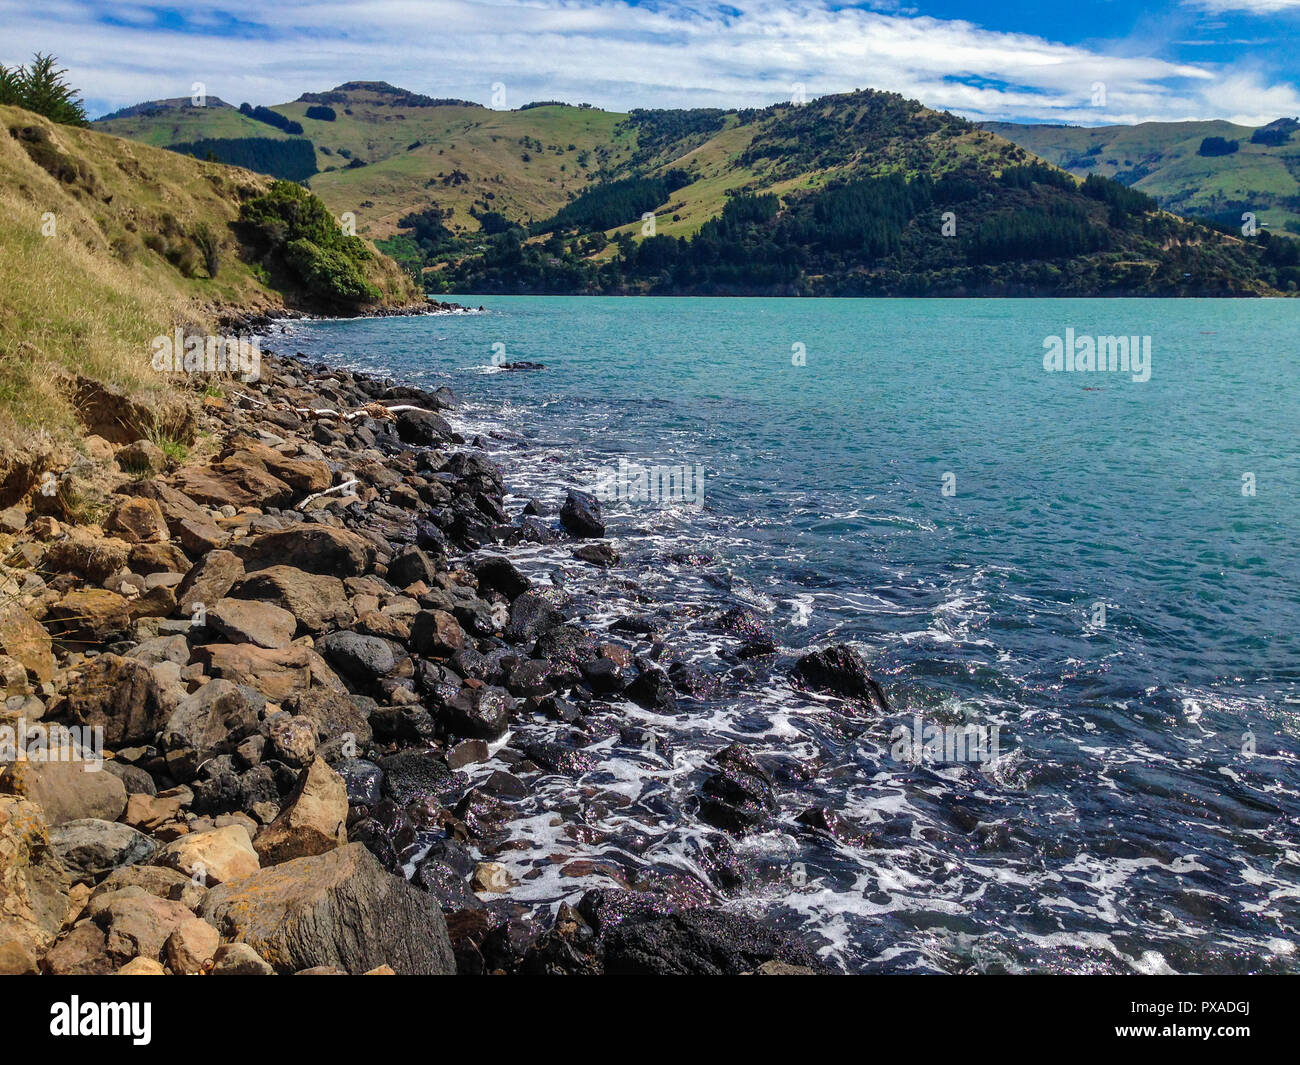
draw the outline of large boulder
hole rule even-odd
[[[53,678],[55,666],[51,637],[47,631],[24,610],[15,603],[0,604],[0,654],[6,655],[18,661],[37,682],[46,683]]]
[[[598,538],[605,536],[605,530],[600,503],[596,497],[588,493],[576,490],[570,490],[561,509],[560,516],[561,525],[571,536],[579,538]]]
[[[291,642],[297,627],[297,620],[292,613],[268,602],[230,598],[223,598],[210,607],[206,614],[207,625],[234,643],[250,643],[263,648],[274,649],[284,648]]]
[[[186,767],[191,775],[203,761],[235,750],[242,739],[257,730],[266,706],[266,698],[255,689],[223,679],[213,679],[180,702],[168,720],[162,736],[163,745],[169,751],[186,753]]]
[[[127,802],[126,788],[121,780],[94,762],[70,761],[23,761],[0,765],[0,792],[24,797],[41,806],[48,826],[58,826],[74,820],[92,818],[114,821],[123,813]]]
[[[372,567],[376,550],[370,541],[354,532],[318,524],[300,524],[289,529],[265,533],[255,537],[241,548],[247,570],[253,571],[279,565],[289,566],[312,573],[331,575],[343,579],[362,575]]]
[[[430,411],[420,410],[401,411],[397,416],[397,428],[399,437],[403,442],[423,446],[431,446],[451,439],[453,435],[452,427],[444,418]]]
[[[418,653],[430,657],[450,657],[465,647],[465,636],[460,624],[452,614],[442,610],[429,610],[418,613],[411,624],[409,646]]]
[[[387,641],[378,637],[342,631],[332,633],[318,641],[317,648],[338,673],[360,684],[374,683],[394,670],[396,660],[391,646]]]
[[[144,662],[108,653],[97,656],[71,683],[65,699],[65,711],[79,726],[102,727],[104,744],[110,749],[151,742],[164,720],[169,707],[152,670]]]
[[[45,568],[52,573],[77,572],[93,582],[102,582],[128,564],[131,545],[115,537],[105,537],[83,526],[71,526],[62,538],[50,544],[46,551]]]
[[[123,501],[111,512],[104,526],[106,532],[130,544],[160,543],[168,539],[169,531],[164,514],[156,501],[142,497],[133,497]]]
[[[232,506],[236,508],[250,506],[263,508],[288,506],[293,500],[295,492],[289,484],[255,465],[233,460],[207,466],[185,466],[171,477],[171,485],[192,500],[215,507]]]
[[[260,862],[246,830],[238,825],[227,825],[207,832],[187,834],[164,845],[154,858],[154,864],[170,869],[176,870],[201,883],[213,886],[251,875],[258,870]]]
[[[66,917],[69,906],[69,879],[51,847],[47,827],[40,808],[24,798],[0,794],[0,974],[29,971],[30,965],[52,944]]]
[[[293,646],[282,649],[264,649],[251,644],[210,644],[194,648],[194,657],[210,675],[253,688],[274,701],[280,701],[297,692],[316,687],[326,687],[339,692],[346,691],[344,685],[319,655],[309,647]]]
[[[302,771],[294,788],[276,818],[255,837],[254,846],[264,867],[295,859],[324,853],[347,844],[348,795],[344,780],[322,760],[318,759]]]
[[[292,973],[317,966],[333,966],[357,975],[386,964],[400,975],[454,975],[456,968],[441,909],[434,899],[384,870],[375,857],[359,842],[326,853],[291,860],[211,890],[200,914],[216,926],[225,939],[246,943],[280,973]]]
[[[830,692],[847,698],[861,700],[870,704],[874,703],[882,713],[890,712],[889,703],[881,686],[869,673],[862,656],[848,644],[838,644],[806,654],[798,659],[794,668],[795,677],[810,688]]]
[[[55,856],[77,882],[90,882],[119,867],[148,861],[157,848],[157,844],[148,836],[127,825],[93,818],[86,818],[68,822],[49,831],[50,847]]]
[[[351,622],[353,614],[342,580],[334,576],[311,573],[286,565],[272,565],[245,577],[227,591],[237,598],[271,603],[289,612],[296,617],[300,630],[315,634],[335,625],[344,626]]]
[[[130,604],[121,596],[102,588],[86,588],[70,592],[50,608],[47,617],[55,638],[65,643],[97,647],[117,635],[126,631],[132,620]]]

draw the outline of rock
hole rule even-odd
[[[59,941],[41,961],[42,970],[52,975],[105,975],[114,971],[114,963],[106,952],[106,937],[104,931],[90,921],[83,921],[78,924]]]
[[[290,973],[324,964],[358,975],[386,963],[401,975],[447,975],[455,973],[455,963],[442,914],[436,900],[385,871],[363,845],[354,843],[326,853],[285,862],[238,881],[213,888],[201,911],[227,938],[247,943],[279,972]]]
[[[140,543],[132,547],[129,558],[129,564],[132,572],[148,577],[156,574],[177,575],[166,578],[177,581],[192,568],[188,558],[178,545],[168,542]],[[160,581],[166,579],[160,576],[154,579]]]
[[[37,683],[48,683],[54,677],[55,663],[51,638],[45,628],[14,602],[0,604],[0,653],[16,659]]]
[[[706,909],[691,909],[648,920],[629,919],[601,931],[607,975],[737,975],[754,971],[760,966],[773,961],[811,969],[817,965],[813,955],[793,940],[752,917]]]
[[[406,588],[419,582],[429,585],[433,584],[438,573],[436,563],[427,552],[418,547],[410,547],[395,555],[387,566],[387,579],[395,588]]]
[[[434,897],[444,912],[453,912],[462,909],[480,907],[481,903],[474,894],[464,875],[437,857],[426,857],[419,862],[411,882]]]
[[[476,687],[464,687],[440,710],[439,719],[451,734],[458,737],[491,740],[497,739],[506,732],[515,708],[515,701],[505,690],[495,687],[484,685]]]
[[[518,596],[511,604],[509,618],[505,631],[505,638],[513,643],[522,644],[530,643],[548,631],[563,625],[565,617],[546,599],[537,593],[527,592]]]
[[[425,799],[448,805],[464,788],[463,776],[449,769],[438,750],[408,750],[380,759],[378,766],[383,771],[382,794],[403,807]]]
[[[242,550],[246,568],[251,571],[282,565],[318,574],[331,575],[341,579],[361,575],[371,569],[376,549],[369,541],[355,533],[318,524],[302,524],[286,530],[265,533],[252,539]]]
[[[127,793],[123,782],[94,762],[23,761],[0,765],[0,792],[23,797],[42,807],[47,826],[54,827],[85,818],[114,821],[121,815],[127,804]]]
[[[362,698],[326,688],[314,688],[290,695],[282,704],[286,712],[309,719],[316,726],[317,754],[331,762],[371,743],[372,732]]]
[[[110,514],[104,525],[105,532],[130,544],[160,543],[167,540],[169,534],[165,516],[156,501],[147,498],[138,497],[127,499],[118,505]]]
[[[47,828],[41,808],[21,797],[0,795],[0,951],[7,952],[9,961],[0,966],[25,966],[25,959],[40,957],[49,948],[63,924],[69,908],[69,879],[51,846]]]
[[[342,581],[333,576],[311,573],[290,566],[272,565],[240,580],[231,591],[234,597],[271,603],[287,611],[295,617],[301,630],[315,634],[331,626],[350,624],[353,616]]]
[[[340,692],[346,691],[343,684],[317,653],[307,647],[293,646],[282,649],[264,649],[251,644],[212,644],[195,647],[194,656],[208,674],[253,688],[274,701],[282,701],[296,693],[317,687],[324,687]]]
[[[561,509],[560,516],[561,525],[572,536],[578,538],[598,538],[605,536],[605,526],[603,522],[600,503],[593,495],[575,490],[570,490]]]
[[[142,662],[108,653],[96,657],[71,683],[66,698],[66,712],[80,726],[102,727],[104,744],[110,749],[151,742],[160,727],[169,708],[152,670]]]
[[[115,966],[137,957],[159,960],[168,939],[178,928],[195,919],[190,910],[181,903],[159,898],[136,888],[124,888],[103,898],[92,920],[105,934],[104,953]]]
[[[663,714],[670,714],[676,712],[676,699],[673,685],[667,674],[659,669],[646,669],[626,688],[623,694],[634,702],[643,707]]]
[[[719,770],[703,782],[699,815],[704,820],[737,836],[762,827],[777,806],[771,778],[740,743],[733,743],[713,758]]]
[[[377,637],[348,632],[334,632],[316,642],[317,649],[328,660],[338,673],[360,684],[372,684],[392,672],[396,663],[392,648],[386,641]]]
[[[375,807],[381,800],[381,786],[383,773],[379,766],[367,760],[352,758],[338,762],[336,769],[345,785],[348,804]]]
[[[234,461],[227,461],[208,466],[184,466],[170,478],[171,485],[192,500],[218,508],[225,506],[242,507],[284,507],[293,502],[295,492],[289,484],[255,465]]]
[[[220,944],[220,937],[216,929],[209,923],[197,917],[192,917],[180,924],[167,939],[164,948],[167,963],[176,974],[199,974],[213,958]]]
[[[72,820],[50,830],[49,837],[51,851],[76,882],[88,883],[118,867],[147,861],[157,849],[157,844],[148,836],[126,825],[93,818]]]
[[[401,411],[397,417],[397,430],[400,439],[405,443],[421,446],[431,446],[451,439],[454,431],[444,418],[430,411],[418,410]]]
[[[560,743],[550,742],[537,742],[524,745],[523,749],[526,756],[543,769],[562,774],[576,776],[596,769],[597,763],[593,756]]]
[[[573,550],[572,557],[578,560],[604,567],[612,566],[619,561],[620,555],[609,545],[605,543],[598,543],[585,545]]]
[[[277,817],[257,835],[253,845],[264,867],[295,859],[323,853],[347,844],[346,824],[348,813],[348,795],[344,780],[322,760],[318,759],[303,771]]]
[[[458,743],[447,752],[446,759],[448,766],[452,769],[460,769],[467,765],[485,762],[490,758],[489,748],[483,739],[467,739]]]
[[[96,646],[109,642],[110,638],[125,631],[132,621],[130,606],[121,596],[101,588],[87,588],[69,593],[51,607],[46,617],[52,628],[52,635],[61,642]]]
[[[870,675],[864,661],[858,652],[847,644],[838,644],[806,654],[797,660],[794,669],[796,677],[811,688],[831,692],[850,699],[859,699],[876,706],[882,713],[890,713],[889,703],[882,688]]]
[[[126,566],[129,558],[130,545],[120,539],[102,536],[82,526],[70,526],[65,538],[51,543],[46,551],[45,566],[48,571],[78,573],[95,583],[103,582]]]
[[[234,643],[250,643],[267,649],[278,649],[289,646],[298,624],[293,614],[269,603],[226,598],[210,607],[207,613],[207,624]]]
[[[13,506],[0,510],[0,532],[16,536],[26,528],[28,515],[21,507]]]
[[[86,908],[88,912],[96,909],[100,899],[128,887],[137,887],[154,896],[183,904],[192,911],[206,896],[206,887],[193,882],[189,876],[176,869],[155,865],[133,865],[118,868],[106,876],[95,888],[88,899]]]
[[[181,701],[168,720],[162,736],[162,744],[168,751],[190,751],[190,774],[197,771],[198,764],[210,758],[233,751],[243,738],[256,731],[267,701],[256,689],[215,678]]]
[[[465,647],[465,635],[458,621],[448,612],[441,610],[431,610],[418,613],[412,622],[409,646],[418,653],[430,657],[449,657]]]
[[[146,439],[140,439],[120,448],[115,457],[119,467],[128,474],[155,474],[165,469],[167,464],[167,458],[161,448]]]
[[[136,957],[118,969],[115,975],[167,975],[162,963],[152,959],[143,957]]]
[[[517,882],[507,869],[498,863],[488,862],[479,862],[475,867],[472,882],[473,889],[479,892],[503,894],[509,891]]]
[[[161,797],[138,793],[131,796],[121,819],[126,823],[144,832],[153,832],[165,824],[179,819],[182,807],[186,804],[186,800],[180,795]]]
[[[275,975],[275,970],[248,944],[239,942],[220,945],[213,956],[213,964],[210,975]]]
[[[317,747],[317,724],[308,717],[295,717],[288,713],[278,713],[268,720],[266,738],[268,746],[266,756],[276,759],[296,769],[301,769],[311,764],[315,759]]]
[[[34,975],[39,973],[36,960],[32,953],[22,944],[15,940],[0,941],[0,976],[23,975]]]
[[[531,590],[532,584],[509,560],[501,556],[489,556],[475,564],[473,568],[481,594],[495,590],[508,600],[512,600],[526,592]]]
[[[244,828],[238,825],[228,825],[207,832],[187,834],[163,846],[154,859],[155,864],[180,871],[196,881],[210,887],[249,876],[260,868],[259,858]]]
[[[177,602],[185,614],[192,615],[195,604],[202,604],[207,609],[226,597],[234,586],[244,575],[244,562],[228,550],[211,550],[189,570],[176,590]]]

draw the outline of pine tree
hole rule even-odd
[[[68,85],[64,79],[67,70],[57,68],[55,56],[37,53],[29,67],[0,68],[0,103],[23,107],[59,123],[87,127],[88,122],[78,90]]]

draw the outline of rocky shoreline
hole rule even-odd
[[[5,592],[0,598],[0,668],[7,686],[3,725],[102,736],[103,767],[37,758],[0,765],[0,973],[812,973],[826,970],[812,948],[717,904],[745,875],[725,840],[708,855],[709,884],[617,883],[542,913],[512,898],[512,876],[492,859],[539,775],[572,776],[577,805],[589,791],[577,783],[599,763],[589,747],[611,736],[640,743],[647,734],[619,715],[624,700],[667,714],[686,711],[711,681],[631,626],[624,640],[588,631],[508,559],[511,546],[571,539],[574,559],[601,568],[617,563],[596,499],[573,490],[555,517],[531,503],[512,521],[500,469],[446,420],[457,399],[267,353],[258,382],[209,391],[199,420],[215,447],[203,460],[177,466],[148,440],[116,445],[89,438],[109,502],[94,522],[69,520],[66,499],[40,495],[1,513]],[[734,838],[765,827],[779,806],[771,774],[741,744],[720,751],[700,793],[698,818]],[[796,677],[865,710],[885,699],[852,649],[836,647],[799,658]],[[740,610],[719,619],[747,658],[772,651],[760,624]],[[849,838],[853,829],[824,809],[799,815],[813,830]],[[531,717],[556,723],[562,740],[531,742],[514,725]],[[492,759],[507,766],[471,784],[465,769]]]

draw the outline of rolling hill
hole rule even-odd
[[[1152,195],[1163,208],[1185,216],[1196,216],[1239,229],[1243,212],[1255,213],[1259,223],[1277,232],[1300,234],[1300,137],[1294,133],[1294,123],[1281,120],[1258,129],[1220,121],[1181,122],[1091,127],[987,123],[984,127],[1080,177],[1095,172]],[[1226,155],[1201,154],[1206,138],[1219,138],[1238,147]]]
[[[862,91],[762,109],[635,110],[626,115],[548,102],[502,112],[459,100],[436,100],[377,82],[352,82],[269,109],[188,106],[188,101],[162,101],[100,120],[100,129],[197,154],[255,151],[275,164],[300,165],[310,144],[308,184],[337,215],[352,214],[358,229],[441,291],[859,294],[1256,294],[1293,289],[1300,274],[1264,246],[1159,212],[1155,201],[1112,180],[1078,182],[992,130],[889,93]]]

